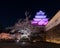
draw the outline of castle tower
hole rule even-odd
[[[45,26],[48,22],[48,17],[47,19],[45,13],[46,12],[40,11],[36,13],[35,18],[33,18],[33,20],[31,22],[32,25],[36,25],[43,26],[44,25]]]

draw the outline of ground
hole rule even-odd
[[[12,43],[2,42],[4,43],[0,43],[0,48],[60,48],[60,44],[57,44],[45,42],[39,42],[26,44],[23,45],[19,43],[10,42]]]

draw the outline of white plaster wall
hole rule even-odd
[[[46,27],[46,31],[50,29],[59,24],[60,24],[60,11],[57,12],[57,13],[49,22],[45,27]]]

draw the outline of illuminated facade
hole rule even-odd
[[[12,35],[11,37],[11,34],[7,33],[1,33],[0,35],[0,39],[6,39],[4,40],[10,39],[14,39]]]
[[[60,9],[49,22],[45,27],[46,35],[46,41],[49,42],[60,44]]]
[[[60,12],[59,10],[56,14],[49,22],[46,26],[46,31],[50,30],[51,29],[59,24],[60,24]]]
[[[39,26],[43,25],[46,25],[48,22],[48,18],[46,18],[45,12],[41,11],[40,11],[36,13],[35,18],[33,18],[33,21],[32,19],[31,24],[36,25],[41,25]]]

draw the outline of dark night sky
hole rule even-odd
[[[18,19],[26,17],[25,16],[24,14],[26,10],[30,11],[32,15],[31,17],[34,17],[35,13],[40,10],[44,11],[45,12],[46,12],[48,18],[49,16],[50,20],[55,14],[59,9],[60,11],[60,2],[59,1],[51,0],[39,0],[41,1],[36,0],[30,1],[32,0],[28,1],[30,0],[26,1],[28,0],[22,0],[18,1],[18,0],[13,1],[9,0],[11,1],[0,1],[0,24],[4,27],[10,26],[15,24],[13,23],[15,23],[19,20]]]

